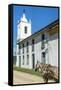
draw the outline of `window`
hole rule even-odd
[[[23,54],[24,52],[24,43],[23,45]]]
[[[42,53],[43,57],[44,59],[45,57],[45,52]]]
[[[21,45],[19,43],[19,49],[21,49]]]
[[[33,38],[32,43],[32,51],[34,51],[34,46],[35,40]]]
[[[29,44],[29,42],[27,42],[27,47]]]
[[[42,40],[46,39],[45,38],[45,35],[43,33],[42,35]]]
[[[22,63],[24,66],[24,54],[23,57],[23,63]]]
[[[21,45],[19,43],[19,54],[21,54]]]
[[[45,52],[42,52],[42,61],[45,65]]]
[[[25,26],[25,35],[27,32],[27,26]]]
[[[27,42],[27,52],[29,52],[29,42]]]
[[[45,34],[42,34],[42,40],[41,45],[41,49],[44,49],[45,47],[45,43],[44,42],[45,38]]]
[[[29,65],[29,55],[27,55],[27,65]]]
[[[34,44],[34,38],[32,41],[32,44]]]

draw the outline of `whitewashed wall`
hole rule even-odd
[[[46,37],[45,35],[46,39],[48,39],[48,43],[49,44],[45,43],[45,48],[43,49],[41,49],[41,34],[38,35],[33,37],[29,38],[26,40],[22,43],[21,42],[21,46],[22,47],[23,43],[24,43],[24,55],[22,51],[23,48],[22,48],[21,49],[21,55],[20,53],[21,57],[21,67],[26,68],[30,68],[31,69],[33,64],[32,59],[32,54],[36,55],[35,56],[35,66],[38,60],[41,64],[43,62],[42,59],[42,52],[44,52],[48,47],[48,52],[46,54],[46,59],[45,57],[46,63],[46,64],[50,64],[54,66],[58,66],[58,34],[55,34],[51,36],[47,35],[49,34],[45,32]],[[34,52],[32,52],[32,39],[36,40],[35,41],[34,48]],[[27,45],[26,47],[27,40],[29,43],[29,50],[28,54],[26,50],[27,50]],[[27,55],[29,55],[29,65],[27,65]],[[22,64],[23,60],[23,54],[24,56],[24,65]],[[18,59],[18,61],[19,61],[19,60]]]
[[[31,35],[31,23],[27,22],[29,23],[25,23],[21,22],[20,25],[20,39],[24,39],[29,36]],[[25,26],[27,26],[27,34],[25,34],[24,29]]]
[[[51,36],[50,36],[49,40],[50,38],[49,43],[49,60],[50,64],[54,66],[58,66],[58,34],[55,34]]]

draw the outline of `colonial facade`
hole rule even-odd
[[[28,21],[25,15],[25,13],[23,13],[23,15],[21,19],[18,23],[18,28],[17,33],[18,31],[17,36],[17,53],[16,66],[19,67],[28,68],[30,69],[35,68],[35,67],[37,63],[38,62],[46,64],[52,64],[50,65],[54,66],[58,67],[58,32],[59,24],[58,20],[57,20],[53,22],[49,25],[35,33],[31,35],[31,22],[32,24],[31,20]]]

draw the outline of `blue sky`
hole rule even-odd
[[[49,24],[55,20],[58,19],[58,8],[44,7],[38,7],[24,6],[15,6],[14,4],[13,9],[13,47],[15,51],[16,45],[17,31],[17,24],[19,19],[20,21],[20,17],[21,18],[23,14],[23,10],[25,9],[25,13],[28,20],[31,19],[32,21],[32,33],[34,33],[38,31],[42,28]]]

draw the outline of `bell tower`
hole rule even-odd
[[[17,54],[17,61],[16,61],[16,66],[19,66],[19,44],[20,42],[31,35],[31,20],[30,19],[28,21],[25,14],[25,10],[23,11],[23,15],[20,20],[18,21],[18,24],[17,24],[17,41],[18,43],[17,43],[17,51],[16,52],[18,52],[16,53]],[[19,42],[18,41],[19,41]]]
[[[17,40],[20,40],[21,41],[31,35],[31,20],[29,19],[28,21],[25,14],[25,9],[23,12],[23,15],[19,21],[18,20],[17,30],[18,34],[17,32]]]

